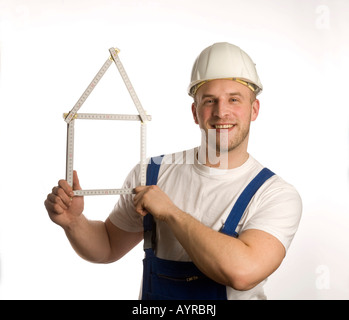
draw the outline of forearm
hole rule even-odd
[[[88,261],[96,263],[108,263],[111,250],[110,246],[109,237],[104,222],[100,221],[94,221],[88,220],[83,214],[79,218],[68,226],[64,228],[65,233],[73,248],[79,256]]]
[[[177,239],[188,253],[192,260],[201,271],[216,282],[236,288],[241,289],[246,289],[245,278],[245,274],[251,272],[252,262],[248,246],[241,241],[218,232],[207,227],[191,216],[178,209],[174,214],[170,215],[167,221]]]

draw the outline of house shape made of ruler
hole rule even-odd
[[[63,115],[64,119],[67,124],[67,140],[66,163],[66,179],[70,186],[73,186],[73,174],[74,152],[74,126],[77,119],[99,120],[138,121],[140,122],[140,177],[141,185],[145,185],[146,181],[146,122],[151,120],[151,116],[147,115],[144,110],[130,81],[118,55],[120,50],[112,48],[109,51],[111,55],[103,65],[75,105],[70,112]],[[88,113],[78,113],[79,110],[105,73],[113,62],[115,63],[137,110],[139,114],[110,114]],[[94,195],[105,195],[128,194],[134,193],[132,189],[120,188],[122,189],[101,189],[79,190],[74,190],[74,194],[77,196]]]

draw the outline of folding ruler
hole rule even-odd
[[[76,119],[109,120],[140,121],[140,177],[141,185],[146,185],[146,123],[151,120],[151,116],[147,115],[144,110],[129,79],[125,70],[118,56],[121,50],[112,48],[109,51],[111,55],[103,65],[85,91],[69,113],[63,115],[64,119],[67,124],[67,140],[66,163],[66,179],[70,186],[73,186],[74,138],[74,127]],[[105,114],[77,113],[81,107],[98,83],[113,62],[113,60],[116,65],[136,108],[139,115],[119,114]],[[77,196],[94,195],[112,195],[129,194],[133,193],[133,189],[122,188],[124,189],[103,189],[81,190],[74,190],[74,194]]]

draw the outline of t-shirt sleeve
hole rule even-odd
[[[302,202],[300,196],[294,187],[276,176],[267,181],[257,192],[253,200],[250,204],[242,223],[240,233],[249,229],[256,229],[261,230],[270,234],[277,238],[284,246],[287,251],[291,243],[298,228],[300,222],[302,211]]]
[[[143,218],[135,210],[133,202],[134,194],[127,194],[125,195],[120,195],[119,199],[109,216],[110,221],[116,226],[121,229],[128,232],[139,232],[143,231]],[[128,175],[123,185],[123,188],[134,188],[140,184],[139,176],[140,167],[138,163]]]

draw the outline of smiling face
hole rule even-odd
[[[192,112],[195,121],[206,134],[206,145],[218,153],[227,152],[235,156],[246,156],[249,135],[250,123],[257,118],[259,110],[259,102],[249,88],[235,81],[234,80],[213,80],[206,83],[199,88],[195,97],[195,101],[192,106]],[[213,132],[215,133],[215,139],[208,139],[209,135]]]

